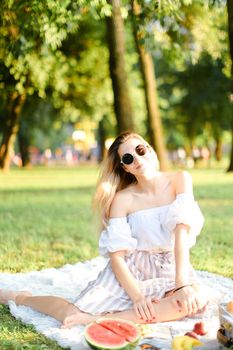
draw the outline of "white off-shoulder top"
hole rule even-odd
[[[99,243],[99,250],[101,255],[108,256],[108,252],[113,252],[121,250],[125,250],[129,252],[140,250],[154,252],[172,251],[174,248],[174,232],[176,225],[182,223],[187,225],[190,227],[188,236],[189,238],[189,245],[190,247],[194,245],[196,241],[196,237],[200,232],[204,223],[204,218],[198,205],[194,199],[193,195],[186,193],[182,193],[177,195],[175,200],[171,204],[140,210],[130,214],[125,217],[111,218],[106,229],[101,232]]]

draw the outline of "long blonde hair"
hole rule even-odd
[[[123,132],[116,138],[110,147],[108,151],[107,156],[102,165],[102,170],[98,180],[94,198],[93,202],[94,206],[98,211],[101,219],[102,224],[102,228],[106,226],[108,222],[110,211],[111,204],[116,193],[121,190],[125,188],[131,184],[137,182],[135,176],[128,172],[126,172],[120,163],[120,158],[118,152],[120,145],[132,138],[138,138],[141,142],[146,143],[146,141],[139,135],[135,133],[129,132]]]

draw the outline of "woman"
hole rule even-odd
[[[107,317],[118,317],[128,319],[138,323],[159,322],[178,319],[201,311],[208,302],[204,288],[198,281],[195,273],[189,261],[189,248],[195,244],[196,235],[200,233],[204,220],[198,206],[193,197],[191,176],[186,172],[164,173],[159,171],[157,157],[150,145],[138,134],[126,132],[116,138],[109,150],[101,178],[97,187],[95,200],[101,210],[101,215],[104,227],[99,240],[100,253],[109,257],[109,261],[96,280],[91,282],[81,293],[73,304],[59,297],[51,296],[33,296],[27,292],[0,290],[0,303],[6,303],[11,299],[18,305],[25,305],[53,317],[62,322],[62,328],[68,328],[76,324],[86,324],[95,320],[103,314]]]

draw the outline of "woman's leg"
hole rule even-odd
[[[163,322],[181,319],[187,315],[187,311],[184,307],[180,307],[174,303],[174,298],[172,294],[160,300],[159,303],[154,303],[154,307],[156,315],[156,320],[148,320],[148,323]],[[133,309],[123,311],[114,313],[107,313],[102,316],[110,318],[118,317],[124,319],[130,320],[136,323],[146,323],[137,316]],[[64,319],[62,328],[69,328],[76,324],[82,323],[81,322],[78,314],[75,314],[68,316]],[[201,309],[207,304],[207,296],[203,286],[196,286],[195,291],[199,296],[201,300]],[[100,316],[90,316],[90,322],[92,322]]]
[[[32,296],[28,295],[24,292],[0,291],[0,303],[5,303],[10,300],[15,301],[17,305],[23,305],[28,306],[38,311],[48,315],[62,322],[63,324],[62,328],[69,328],[77,324],[87,324],[94,321],[102,315],[92,315],[81,311],[74,305],[59,297],[49,296]],[[154,303],[154,307],[156,315],[156,320],[148,320],[148,323],[153,322],[162,322],[181,319],[187,315],[187,310],[175,304],[173,295],[161,299],[159,303]],[[133,309],[130,309],[125,311],[113,313],[107,313],[103,316],[111,318],[117,317],[133,321],[136,323],[146,323],[137,316]],[[205,306],[208,299],[203,286],[197,286],[195,292],[199,295],[201,302],[201,308]]]
[[[53,296],[33,296],[28,292],[19,292],[8,290],[0,290],[0,304],[7,304],[9,300],[13,300],[17,305],[22,305],[30,307],[37,311],[50,316],[56,319],[62,323],[68,317],[74,317],[79,320],[78,324],[86,324],[99,317],[100,316],[94,316],[87,313],[81,312],[76,306],[64,299],[59,297]]]

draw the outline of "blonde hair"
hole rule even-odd
[[[142,142],[148,144],[140,135],[130,132],[123,132],[116,138],[110,147],[108,151],[107,156],[102,165],[102,170],[99,179],[97,183],[96,190],[93,202],[94,206],[98,211],[101,219],[102,228],[106,226],[108,222],[110,211],[111,204],[116,193],[121,190],[127,187],[131,184],[137,182],[135,176],[130,173],[125,171],[120,162],[120,158],[118,152],[120,145],[132,138],[137,138]]]

